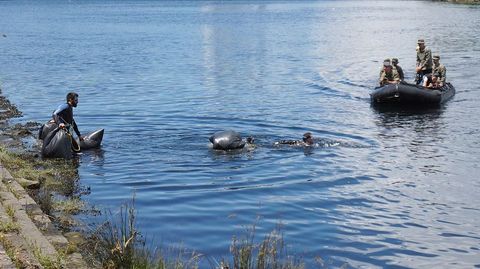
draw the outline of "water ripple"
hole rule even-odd
[[[11,123],[31,121],[45,122],[70,89],[80,93],[80,104],[75,110],[76,120],[82,131],[106,128],[103,149],[80,156],[80,182],[91,188],[91,193],[82,198],[100,208],[115,209],[135,192],[140,230],[167,243],[178,242],[215,258],[227,256],[231,237],[261,216],[257,231],[259,239],[281,220],[288,244],[305,258],[309,268],[314,268],[320,258],[328,268],[478,268],[480,233],[478,208],[480,137],[478,115],[478,88],[466,79],[479,73],[480,34],[478,8],[430,1],[403,1],[401,10],[396,1],[303,1],[293,2],[247,1],[170,1],[72,2],[46,1],[40,2],[0,1],[0,25],[7,38],[0,37],[0,68],[2,93],[20,108],[25,116]],[[398,57],[408,80],[412,80],[416,41],[423,29],[432,29],[426,37],[432,52],[441,54],[450,80],[457,89],[457,96],[442,107],[421,110],[376,108],[369,105],[369,93],[376,84],[382,60],[388,57]],[[221,153],[212,149],[207,138],[215,132],[232,128],[245,136],[254,136],[258,145],[253,149]],[[316,140],[315,147],[274,147],[275,140],[300,139],[305,132],[312,132]],[[424,9],[436,15],[425,21]],[[391,29],[395,29],[395,43],[391,38]]]

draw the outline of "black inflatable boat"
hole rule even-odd
[[[446,83],[443,87],[436,89],[431,89],[418,85],[402,82],[398,84],[390,84],[377,88],[370,94],[372,104],[376,105],[389,104],[396,105],[429,106],[442,104],[454,96],[455,92],[455,88],[450,83]]]

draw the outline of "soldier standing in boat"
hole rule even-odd
[[[400,77],[396,69],[394,69],[391,63],[390,59],[385,59],[383,63],[383,68],[380,74],[379,82],[380,86],[383,86],[389,84],[394,84],[399,83],[400,79]]]
[[[438,55],[434,55],[433,58],[433,73],[438,73],[437,83],[439,87],[441,87],[445,84],[446,80],[446,69],[444,65],[443,65],[439,62],[440,58],[440,56]]]
[[[392,58],[391,63],[392,61],[393,68],[397,71],[399,75],[400,81],[403,81],[404,79],[404,74],[403,69],[398,65],[398,61],[399,62],[397,58]]]
[[[429,76],[432,72],[432,57],[431,50],[427,48],[426,49],[425,42],[422,38],[417,41],[418,46],[417,47],[416,68],[416,85],[421,84],[423,76]]]

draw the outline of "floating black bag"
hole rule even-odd
[[[244,147],[245,145],[245,141],[242,141],[241,135],[235,131],[229,130],[228,131],[224,131],[218,132],[213,135],[209,138],[210,141],[213,145],[213,149],[224,150],[240,149]]]
[[[58,127],[58,125],[52,120],[50,120],[50,121],[42,125],[39,131],[39,136],[37,137],[41,140],[44,140],[48,134],[54,130],[54,129]]]
[[[72,148],[71,150],[72,144],[72,139],[70,134],[68,134],[66,130],[60,128],[56,128],[47,135],[44,140],[42,148],[42,156],[49,158],[63,158],[68,159],[72,157]]]
[[[97,148],[99,148],[103,139],[104,129],[100,129],[98,130],[93,132],[83,137],[83,141],[76,140],[78,141],[76,142],[80,145],[80,149],[83,150]]]

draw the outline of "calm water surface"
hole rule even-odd
[[[80,103],[75,112],[82,133],[102,127],[107,130],[101,152],[83,154],[79,170],[82,185],[91,186],[91,194],[82,198],[98,207],[115,210],[136,192],[139,224],[143,233],[165,244],[178,243],[218,260],[227,255],[231,237],[240,233],[259,216],[258,231],[260,237],[282,222],[290,251],[302,254],[313,269],[316,255],[334,267],[347,263],[354,268],[480,268],[480,183],[478,178],[480,155],[479,87],[476,82],[480,69],[480,8],[442,3],[407,1],[177,1],[0,1],[0,44],[0,76],[3,93],[25,113],[20,122],[35,121],[44,122],[71,88],[80,93]],[[457,87],[457,95],[442,108],[420,111],[381,111],[370,107],[369,93],[375,85],[381,63],[385,57],[398,57],[410,81],[415,60],[415,47],[417,38],[425,38],[432,51],[440,54],[448,70],[447,77]],[[236,154],[217,153],[209,149],[208,136],[223,129],[233,129],[256,138],[258,145],[255,150]],[[299,138],[308,130],[319,140],[319,146],[311,149],[272,147],[275,140]]]

